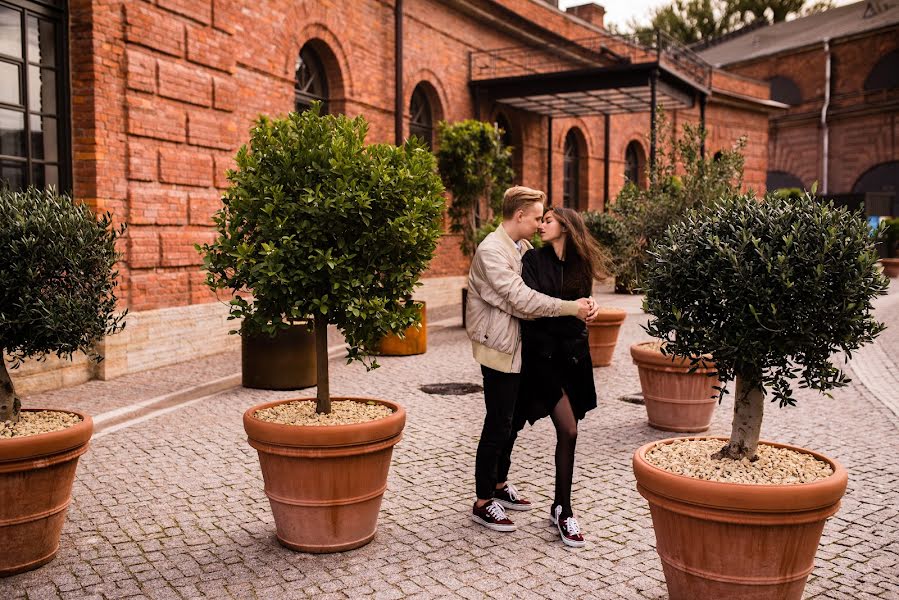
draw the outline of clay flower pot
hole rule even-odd
[[[414,325],[406,330],[403,339],[396,335],[388,335],[383,338],[378,348],[376,354],[384,356],[404,356],[422,354],[426,352],[427,348],[426,303],[416,301],[415,303],[420,309],[420,326]]]
[[[883,267],[883,272],[886,276],[891,278],[895,278],[899,277],[899,258],[882,258],[880,261]]]
[[[600,308],[596,319],[588,324],[589,344],[592,367],[602,367],[610,365],[618,337],[620,328],[626,317],[626,311],[615,308]]]
[[[709,375],[716,372],[709,356],[705,367],[700,367],[690,374],[690,360],[662,355],[658,342],[643,342],[632,345],[630,349],[633,361],[637,366],[649,425],[659,430],[681,432],[701,432],[709,428],[719,394],[713,387],[718,384],[718,378]]]
[[[74,411],[58,410],[80,416],[82,421],[66,429],[35,435],[0,440],[0,547],[0,577],[34,569],[52,560],[58,551],[61,532],[70,501],[73,482],[79,457],[86,452],[93,430],[92,417]]]
[[[255,411],[292,401],[282,400],[253,406],[244,413],[243,421],[250,445],[257,450],[265,485],[265,491],[270,501],[279,542],[290,549],[315,553],[339,552],[364,546],[374,538],[382,496],[385,490],[393,446],[400,441],[405,421],[405,411],[399,404],[383,400],[372,400],[389,407],[395,412],[385,418],[357,424],[328,426],[297,426],[265,422],[254,417]],[[373,401],[368,399],[332,397],[333,400]]]
[[[639,492],[649,503],[657,544],[671,600],[693,600],[703,598],[726,598],[730,600],[800,600],[807,578],[813,567],[814,558],[826,519],[836,513],[847,484],[847,473],[839,463],[819,454],[797,447],[767,442],[762,443],[810,454],[831,465],[835,474],[816,482],[791,485],[757,485],[706,481],[668,472],[649,464],[644,457],[656,444],[672,443],[673,438],[647,444],[636,451],[633,458],[633,468]]]
[[[241,332],[242,372],[242,386],[249,388],[277,390],[286,390],[299,389],[315,386],[317,382],[315,344],[314,330],[308,329],[306,323],[297,323],[284,330],[280,330],[274,337],[264,334],[252,335]]]

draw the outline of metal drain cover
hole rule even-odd
[[[641,405],[645,404],[642,392],[634,393],[619,397],[620,401]]]
[[[420,390],[428,394],[443,395],[464,395],[483,392],[483,388],[480,384],[453,382],[451,383],[441,383],[421,385]]]

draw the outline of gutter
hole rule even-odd
[[[827,194],[828,190],[829,168],[829,134],[827,122],[827,116],[830,103],[832,58],[830,50],[829,39],[824,39],[825,65],[825,78],[824,101],[821,112],[820,121],[822,129],[822,159],[823,163],[822,168],[822,194]]]

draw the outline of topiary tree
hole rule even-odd
[[[251,140],[236,153],[236,169],[228,172],[231,186],[223,197],[223,207],[214,217],[219,237],[202,248],[210,288],[231,290],[230,318],[243,319],[242,332],[272,334],[289,326],[291,321],[306,319],[314,321],[318,375],[317,413],[330,413],[327,349],[327,326],[334,323],[345,335],[351,360],[362,360],[370,369],[378,365],[365,359],[386,333],[400,333],[417,322],[418,312],[409,299],[435,251],[445,199],[433,156],[420,141],[413,140],[400,147],[384,144],[364,145],[368,125],[362,117],[320,116],[318,104],[301,114],[293,113],[282,119],[259,118],[251,131]]]
[[[126,227],[113,228],[109,212],[98,219],[89,208],[50,188],[42,190],[31,187],[22,192],[0,186],[0,329],[0,420],[18,422],[21,404],[7,369],[3,353],[8,353],[12,369],[18,368],[27,357],[43,360],[49,352],[68,359],[76,352],[84,352],[98,362],[103,358],[94,350],[94,344],[105,335],[111,335],[123,329],[126,311],[115,315],[117,278],[115,263],[120,257],[114,246]]]
[[[750,195],[727,198],[718,205],[692,211],[685,220],[672,226],[652,252],[644,284],[646,294],[643,308],[653,316],[645,331],[664,341],[663,352],[688,358],[711,353],[722,382],[737,379],[731,439],[715,457],[755,458],[762,422],[764,399],[767,394],[782,407],[795,404],[790,381],[799,378],[801,386],[824,391],[848,384],[845,374],[829,361],[837,349],[847,354],[874,339],[884,327],[872,316],[872,298],[885,292],[888,282],[876,269],[875,237],[859,215],[816,202],[809,194],[795,201],[768,196],[763,202]],[[721,398],[726,392],[726,384],[721,387]]]
[[[476,231],[479,225],[478,210],[480,203],[484,198],[494,214],[500,212],[504,192],[511,185],[513,173],[511,165],[511,149],[502,145],[501,130],[487,123],[475,120],[467,120],[452,124],[440,122],[438,126],[438,145],[437,158],[440,175],[446,187],[452,194],[452,201],[448,211],[451,221],[450,231],[462,234],[462,252],[470,256],[476,247]]]

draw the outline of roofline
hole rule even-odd
[[[805,45],[788,48],[779,51],[766,54],[757,55],[751,58],[725,63],[711,65],[717,69],[726,70],[732,67],[744,66],[760,60],[810,50],[820,46],[825,41],[832,43],[842,43],[857,38],[872,36],[893,29],[899,29],[899,22],[895,22],[875,29],[866,30],[832,38],[822,38],[819,40]],[[711,62],[707,59],[703,58],[707,62]],[[747,32],[748,35],[753,32]]]
[[[787,104],[769,99],[762,99],[726,90],[716,90],[713,88],[710,100],[737,107],[744,108],[751,108],[758,112],[762,112],[770,114],[775,114],[782,113],[791,107]]]

